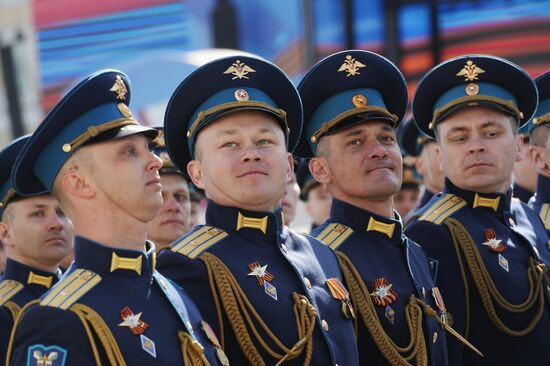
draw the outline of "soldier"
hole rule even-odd
[[[151,143],[154,152],[162,161],[162,166],[159,170],[161,179],[163,204],[154,219],[148,223],[148,239],[154,242],[158,252],[167,247],[174,241],[190,230],[191,206],[189,188],[189,183],[183,174],[175,167],[168,154],[165,145],[164,132],[162,128],[157,128],[159,134],[155,140]]]
[[[441,192],[444,187],[444,177],[439,167],[439,163],[436,150],[436,143],[434,139],[425,135],[419,131],[413,119],[411,118],[404,121],[397,130],[400,146],[410,156],[416,157],[415,164],[416,171],[421,175],[424,187],[424,191],[419,203],[418,208],[422,207],[437,193]]]
[[[74,263],[61,281],[37,301],[23,309],[12,334],[13,340],[7,356],[12,365],[177,365],[217,365],[213,349],[206,339],[215,345],[217,341],[192,302],[181,290],[155,270],[155,246],[146,240],[147,225],[162,205],[161,186],[158,172],[162,162],[149,149],[150,142],[157,134],[156,130],[139,125],[130,112],[130,86],[127,77],[117,70],[102,70],[88,77],[72,89],[53,109],[35,132],[18,157],[12,179],[15,189],[22,195],[34,194],[39,182],[60,201],[61,206],[73,222],[76,230]]]
[[[30,136],[18,138],[0,152],[0,217],[0,240],[5,243],[7,255],[6,270],[4,275],[0,277],[0,365],[5,365],[5,359],[11,331],[14,321],[21,309],[29,302],[38,298],[54,285],[60,278],[59,263],[69,253],[73,237],[73,227],[71,221],[65,216],[58,203],[43,187],[33,196],[23,197],[14,193],[10,178],[12,167],[18,154]]]
[[[547,235],[538,216],[518,199],[512,198],[511,175],[514,162],[518,160],[518,128],[528,120],[535,110],[537,103],[537,90],[533,81],[525,71],[509,61],[496,57],[481,55],[465,55],[447,61],[435,67],[424,76],[415,92],[412,108],[416,123],[423,132],[436,138],[441,167],[446,177],[444,192],[435,196],[421,211],[419,218],[408,225],[405,234],[422,245],[432,260],[436,275],[436,282],[447,299],[448,310],[454,319],[454,327],[478,347],[485,357],[482,359],[455,343],[449,343],[449,358],[452,365],[523,365],[527,357],[531,365],[546,365],[550,356],[550,314],[547,267],[550,262]]]
[[[159,255],[159,269],[190,292],[206,317],[220,335],[220,341],[231,360],[238,365],[288,364],[293,365],[357,365],[358,361],[352,322],[340,310],[345,289],[341,283],[341,275],[334,253],[315,239],[298,234],[284,225],[279,203],[292,172],[292,155],[287,151],[296,145],[302,127],[302,108],[298,93],[286,75],[272,63],[259,58],[242,56],[218,59],[200,68],[182,82],[171,98],[165,116],[165,127],[167,148],[176,166],[186,171],[195,185],[205,190],[208,200],[205,226],[200,226],[174,243],[170,251],[166,250]]]
[[[415,163],[417,158],[409,155],[405,155],[402,160],[403,162],[402,170],[403,174],[402,184],[399,190],[393,197],[393,201],[394,207],[401,218],[405,219],[416,210],[420,202],[421,185],[421,181],[415,169]]]
[[[305,204],[306,211],[312,220],[310,231],[314,229],[326,221],[329,217],[332,198],[326,186],[322,185],[314,179],[309,170],[309,159],[302,159],[297,169],[297,181],[300,188],[300,195],[299,197]]]
[[[321,61],[308,72],[298,87],[304,106],[304,131],[296,152],[299,156],[312,157],[309,167],[316,180],[327,186],[333,198],[330,219],[311,233],[337,252],[357,316],[358,345],[361,364],[392,365],[447,365],[446,337],[442,328],[443,322],[433,309],[438,303],[440,314],[444,315],[445,310],[440,294],[434,286],[427,258],[420,247],[403,235],[401,219],[393,208],[392,196],[398,192],[402,179],[402,158],[394,129],[402,118],[408,103],[407,86],[401,73],[391,62],[379,55],[367,51],[351,50],[334,54]],[[350,306],[347,314],[352,317],[353,313]]]
[[[529,152],[531,145],[529,135],[529,127],[532,123],[527,123],[519,129],[519,154],[521,155],[521,159],[514,164],[512,176],[513,184],[513,196],[519,199],[524,203],[528,203],[530,198],[534,195],[537,183],[537,173],[535,163],[530,159]]]
[[[531,144],[529,149],[530,159],[536,167],[538,175],[536,187],[536,194],[529,203],[531,208],[538,213],[543,222],[545,228],[550,237],[550,213],[549,209],[550,205],[550,132],[550,70],[535,79],[538,88],[539,96],[539,103],[534,117],[529,124],[530,131],[529,132]]]
[[[281,200],[281,206],[283,213],[284,221],[285,225],[289,226],[293,221],[295,217],[297,206],[298,201],[300,193],[300,188],[297,182],[296,170],[300,163],[300,160],[296,158],[293,158],[293,173],[291,177],[286,184],[286,188],[282,199]]]

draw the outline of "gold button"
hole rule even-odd
[[[432,338],[432,342],[435,343],[436,343],[436,342],[438,338],[438,333],[436,332],[435,331]]]
[[[515,222],[513,218],[510,217],[508,220],[511,227],[512,225],[512,227],[515,226]]]
[[[62,146],[62,150],[67,153],[71,151],[72,148],[70,144],[67,143]]]
[[[286,245],[285,244],[281,244],[281,248],[283,251],[283,252],[287,253],[288,251],[288,249]]]
[[[186,321],[186,324],[190,332],[193,332],[193,328],[191,323],[188,321]]]
[[[310,281],[307,277],[304,277],[303,282],[304,280],[304,283],[308,289],[311,289],[312,287],[312,285]]]
[[[329,326],[327,321],[323,319],[322,318],[322,322],[321,320],[322,327],[324,331],[328,331],[329,330]]]

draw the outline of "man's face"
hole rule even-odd
[[[319,184],[311,188],[308,193],[306,205],[306,210],[316,225],[321,225],[325,220],[329,218],[332,201],[332,197],[325,185]]]
[[[440,168],[437,150],[437,144],[434,140],[433,142],[428,142],[423,145],[421,152],[416,162],[416,166],[417,170],[421,176],[426,187],[433,193],[438,193],[444,189],[444,175]]]
[[[86,146],[88,156],[91,162],[90,176],[100,200],[105,203],[104,208],[117,211],[122,211],[141,222],[147,222],[154,218],[163,203],[161,191],[161,181],[158,170],[162,165],[162,161],[148,149],[150,140],[140,133],[126,137]]]
[[[406,188],[401,188],[398,193],[394,196],[393,200],[395,209],[403,219],[405,217],[418,206],[419,202],[419,187],[408,187]]]
[[[445,175],[459,188],[483,193],[498,192],[504,192],[509,189],[511,182],[511,176],[513,165],[518,159],[518,152],[517,137],[513,131],[513,123],[509,117],[503,113],[495,110],[482,107],[467,107],[459,110],[449,116],[437,126],[438,130],[438,148],[441,168]]]
[[[402,178],[402,156],[396,138],[395,130],[385,122],[370,121],[356,126],[353,126],[325,137],[327,152],[324,156],[314,158],[310,163],[310,169],[317,180],[328,185],[330,191],[334,197],[352,204],[362,201],[381,202],[387,200],[400,189]],[[319,174],[321,169],[324,177],[319,180]]]
[[[287,151],[284,133],[274,118],[265,112],[248,110],[230,113],[207,126],[199,133],[196,141],[197,159],[190,162],[188,166],[188,172],[197,186],[205,190],[209,198],[221,205],[259,211],[270,211],[278,206],[286,185],[292,174],[292,157]]]
[[[537,138],[538,142],[537,144],[531,144],[529,147],[529,159],[531,163],[535,165],[536,171],[537,173],[550,178],[550,133],[548,132],[550,128],[548,125],[542,125],[535,130],[536,134],[541,134],[541,136]]]
[[[148,223],[148,238],[157,244],[157,249],[168,245],[188,231],[189,232],[191,204],[190,205],[188,182],[179,174],[172,173],[161,175],[163,204],[154,219]]]
[[[287,182],[285,191],[283,197],[281,201],[281,205],[283,212],[284,216],[285,224],[290,224],[293,220],[295,216],[297,203],[299,198],[300,192],[300,188],[297,182],[295,173],[294,175],[293,173],[291,179]]]
[[[56,199],[47,194],[38,196],[20,199],[10,203],[7,207],[0,225],[0,238],[6,247],[7,252],[10,257],[32,267],[39,268],[56,266],[60,261],[70,253],[74,234],[73,226],[69,218],[65,216]]]

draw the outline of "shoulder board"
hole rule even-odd
[[[101,276],[89,270],[81,269],[76,269],[65,277],[46,293],[46,296],[42,298],[40,305],[59,308],[65,310],[75,303],[85,294],[102,281]]]
[[[24,288],[24,285],[18,281],[6,279],[0,282],[0,306],[2,306],[8,301],[16,294]]]
[[[193,232],[172,246],[171,250],[176,253],[188,256],[193,259],[197,257],[210,247],[218,242],[228,236],[226,231],[210,226],[204,226]]]
[[[550,204],[547,203],[542,205],[540,211],[539,210],[539,215],[544,224],[546,230],[550,230]]]
[[[353,233],[353,229],[344,225],[336,223],[331,223],[320,233],[315,237],[319,240],[332,249],[335,250]]]
[[[466,201],[459,197],[455,195],[451,194],[445,194],[431,205],[418,219],[418,221],[426,221],[431,222],[435,224],[440,224],[448,217],[463,207],[467,205]]]

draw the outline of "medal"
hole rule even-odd
[[[204,332],[207,338],[210,342],[216,349],[216,355],[221,365],[225,366],[229,366],[229,361],[225,353],[221,347],[221,345],[215,333],[209,324],[206,321],[202,320],[200,322],[201,328]]]
[[[326,280],[326,283],[332,296],[337,300],[342,301],[341,310],[344,316],[348,319],[351,317],[355,319],[355,312],[351,303],[349,293],[348,291],[338,278],[331,278]]]
[[[502,240],[496,238],[496,233],[492,228],[491,230],[490,228],[485,230],[486,241],[482,243],[483,245],[488,246],[490,250],[497,253],[501,253],[505,251],[506,250],[506,246],[502,243]]]
[[[149,326],[144,321],[140,319],[142,312],[138,313],[139,314],[134,314],[130,308],[126,306],[120,311],[120,316],[123,321],[117,325],[120,326],[124,326],[129,327],[133,335],[139,335],[143,333]]]
[[[369,295],[373,297],[374,304],[381,306],[386,306],[393,303],[397,300],[397,296],[392,289],[392,284],[387,282],[386,278],[380,278],[375,280],[372,286],[373,292]]]

